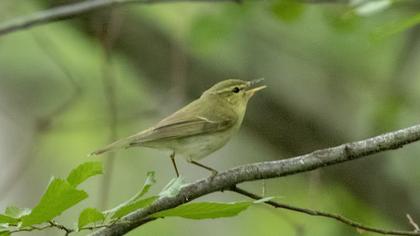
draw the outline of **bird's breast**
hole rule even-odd
[[[171,145],[176,154],[179,154],[185,157],[188,161],[193,160],[199,160],[214,152],[224,146],[228,142],[234,131],[233,128],[225,131],[210,134],[206,134],[197,136],[188,137],[172,141],[175,142]]]

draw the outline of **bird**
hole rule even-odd
[[[249,99],[257,92],[267,87],[265,85],[257,86],[263,79],[248,81],[236,79],[228,79],[217,83],[204,92],[200,97],[177,111],[158,122],[154,126],[122,139],[116,141],[91,153],[90,156],[94,156],[102,154],[106,152],[135,147],[145,147],[169,151],[171,152],[170,156],[177,178],[179,174],[175,159],[175,155],[184,157],[187,162],[206,169],[212,172],[212,175],[217,175],[217,170],[202,164],[198,161],[206,157],[224,146],[239,129],[243,121]]]

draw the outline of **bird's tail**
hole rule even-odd
[[[131,140],[130,137],[129,138],[125,138],[114,142],[104,147],[93,152],[89,154],[89,156],[93,156],[102,154],[109,151],[112,151],[123,148],[128,148],[130,145]]]

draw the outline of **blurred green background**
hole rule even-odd
[[[113,139],[129,135],[145,128],[197,97],[213,83],[229,78],[249,80],[264,77],[268,88],[251,99],[241,132],[226,146],[202,162],[220,170],[251,162],[281,159],[327,147],[364,138],[418,123],[420,112],[420,27],[412,23],[407,30],[403,25],[420,11],[419,1],[365,1],[352,1],[335,4],[303,4],[284,0],[274,1],[246,1],[241,4],[216,2],[153,4],[131,4],[123,7],[93,11],[76,18],[6,35],[0,37],[0,209],[13,205],[30,208],[39,200],[51,176],[64,177],[73,167],[88,160],[87,154]],[[420,145],[414,144],[399,150],[303,174],[265,181],[265,194],[279,196],[283,202],[340,214],[369,225],[398,229],[412,229],[404,215],[408,213],[420,222],[420,168]],[[199,221],[174,218],[154,221],[128,235],[141,235],[357,235],[355,229],[330,220],[262,206],[255,206],[236,217]],[[174,176],[168,153],[143,148],[119,151],[112,163],[107,156],[97,157],[105,161],[107,174],[92,179],[82,186],[91,197],[59,218],[60,222],[72,225],[81,209],[88,206],[109,208],[131,197],[142,185],[147,171],[156,170],[158,182],[152,191],[157,192]],[[0,21],[71,2],[67,0],[1,0],[0,5]],[[209,173],[188,164],[179,158],[177,164],[189,183]],[[234,201],[244,198],[231,193],[217,193],[198,200]],[[261,193],[263,182],[245,183],[245,188]],[[110,179],[108,198],[104,197],[102,186],[107,175]],[[41,235],[58,235],[56,230],[28,234]]]

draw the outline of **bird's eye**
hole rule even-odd
[[[237,93],[241,90],[237,87],[234,87],[232,91],[232,92]]]

